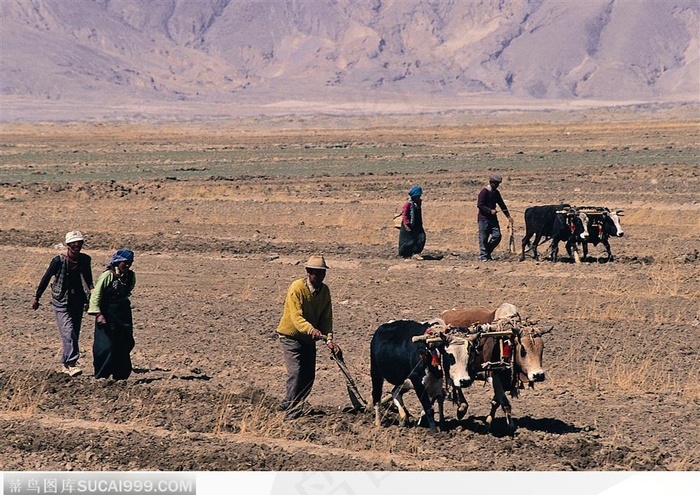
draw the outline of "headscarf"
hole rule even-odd
[[[419,186],[413,186],[408,193],[410,197],[420,197],[422,194],[422,188]]]
[[[114,253],[110,262],[107,266],[107,269],[112,269],[120,263],[123,262],[133,262],[134,257],[134,253],[130,250],[125,248],[121,248]]]

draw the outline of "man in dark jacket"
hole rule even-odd
[[[481,261],[487,261],[492,260],[491,254],[501,241],[501,234],[496,207],[498,204],[512,226],[513,221],[504,202],[498,189],[499,186],[502,181],[502,177],[497,174],[492,174],[489,178],[489,185],[485,186],[479,193],[477,202],[478,214],[479,244],[480,251],[479,255]]]
[[[77,362],[80,355],[79,346],[79,337],[83,313],[87,309],[87,305],[93,286],[90,256],[80,253],[84,243],[84,235],[79,231],[72,231],[67,233],[65,237],[66,253],[54,257],[40,282],[32,303],[32,309],[37,310],[39,306],[39,300],[53,278],[51,286],[52,302],[57,324],[62,341],[62,352],[63,372],[72,377],[82,373]]]

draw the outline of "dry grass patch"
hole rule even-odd
[[[38,410],[44,396],[49,376],[51,372],[47,371],[40,375],[37,382],[35,374],[28,374],[23,371],[17,371],[9,374],[3,388],[0,392],[3,398],[3,410],[9,412],[13,412],[19,415],[23,419],[27,419],[35,416]]]
[[[676,369],[670,369],[664,362],[664,356],[667,349],[667,343],[660,343],[649,349],[642,346],[639,341],[645,336],[636,335],[622,341],[623,345],[619,346],[620,340],[611,338],[600,339],[595,342],[595,350],[592,355],[580,351],[589,348],[593,345],[587,337],[572,339],[565,360],[571,367],[581,370],[580,376],[582,383],[594,390],[619,393],[620,391],[640,393],[648,392],[677,394],[692,401],[700,398],[700,370],[696,361],[685,374]],[[694,359],[691,354],[687,359]]]

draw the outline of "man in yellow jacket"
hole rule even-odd
[[[328,346],[334,353],[339,352],[339,347],[332,340],[333,321],[331,295],[328,286],[323,283],[328,266],[323,255],[312,255],[305,266],[307,277],[296,280],[289,286],[285,300],[283,314],[277,329],[282,347],[285,364],[287,370],[286,395],[280,406],[280,410],[286,411],[286,419],[296,419],[301,415],[303,402],[310,393],[315,379],[316,355],[316,341],[325,339]]]

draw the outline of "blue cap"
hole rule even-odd
[[[422,194],[422,188],[419,186],[413,186],[408,193],[410,197],[420,197]]]

